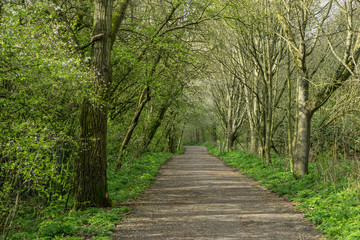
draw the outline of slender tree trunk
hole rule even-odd
[[[167,110],[170,105],[170,101],[166,101],[161,107],[158,114],[157,119],[154,121],[153,122],[150,127],[149,134],[145,137],[142,145],[139,149],[138,156],[144,152],[147,148],[151,142],[157,130],[160,126],[163,119]]]
[[[288,117],[288,121],[287,136],[288,140],[287,142],[288,146],[289,162],[290,168],[292,172],[293,168],[293,139],[292,128],[291,109],[292,94],[291,85],[291,75],[290,56],[290,51],[288,51],[287,56],[287,77],[288,97],[288,110],[287,108],[288,114],[287,112]]]
[[[110,63],[111,45],[111,38],[112,0],[94,0],[94,36],[102,36],[99,40],[93,43],[92,56],[94,73],[95,97],[92,99],[84,99],[81,107],[80,120],[80,150],[79,157],[76,163],[75,208],[84,208],[89,206],[102,207],[110,206],[111,202],[108,195],[107,180],[107,156],[106,152],[107,140],[107,124],[109,88],[111,83],[111,67]]]
[[[174,128],[173,124],[172,124],[168,131],[167,135],[168,141],[168,148],[170,152],[174,154],[176,149],[176,138],[174,132]]]
[[[129,126],[121,146],[119,152],[118,158],[115,165],[115,169],[116,171],[120,169],[123,163],[125,156],[125,150],[127,146],[130,141],[132,135],[138,123],[141,113],[144,108],[146,104],[146,103],[150,101],[149,89],[147,86],[143,91],[140,97],[138,105],[132,120]]]
[[[185,126],[187,125],[184,124],[181,131],[181,134],[180,134],[177,146],[177,150],[181,150],[180,149],[182,142],[183,137],[185,129]]]
[[[255,122],[257,117],[257,105],[256,98],[252,96],[252,95],[246,86],[244,89],[246,104],[246,109],[249,121],[250,139],[250,152],[254,154],[258,154],[258,139],[256,130],[255,126]]]
[[[264,148],[265,152],[265,157],[268,164],[271,163],[271,155],[270,155],[272,139],[273,123],[273,81],[272,66],[270,50],[270,43],[268,37],[265,41],[265,44],[264,55],[266,58],[264,61],[264,65],[266,66],[267,72],[265,73],[266,87],[267,100],[266,104],[267,106],[265,118],[265,144]],[[266,4],[267,6],[267,1]]]
[[[252,97],[248,89],[245,86],[244,90],[245,94],[246,106],[247,113],[249,121],[250,139],[250,152],[254,154],[257,154],[258,148],[258,142],[257,133],[255,127],[255,120],[257,116],[257,107],[256,98]]]
[[[254,154],[257,154],[258,148],[257,135],[254,127],[252,123],[250,125],[250,152]]]

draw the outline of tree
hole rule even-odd
[[[94,96],[84,99],[81,107],[80,120],[80,148],[79,159],[76,165],[75,203],[77,208],[83,208],[88,206],[105,207],[111,205],[107,187],[107,154],[106,150],[107,146],[107,128],[108,114],[109,92],[111,88],[112,76],[112,70],[110,61],[112,46],[128,5],[130,0],[122,0],[119,10],[115,20],[114,28],[112,28],[112,19],[113,5],[112,0],[94,0],[94,25],[93,36],[89,43],[92,44],[92,68],[94,76],[92,80],[94,88]]]
[[[300,0],[286,2],[284,1],[276,5],[277,16],[281,24],[285,38],[287,42],[297,68],[299,77],[297,91],[297,121],[293,171],[296,176],[302,176],[308,173],[308,168],[310,145],[310,139],[311,119],[314,113],[326,103],[333,93],[349,79],[355,69],[356,63],[360,55],[360,33],[356,34],[353,28],[353,21],[355,1],[349,0],[343,1],[341,6],[337,1],[329,1],[324,4],[320,1]],[[337,67],[328,76],[329,80],[323,88],[318,91],[311,99],[310,94],[310,84],[315,78],[319,66],[323,63],[327,56],[326,54],[321,57],[317,63],[311,63],[309,59],[310,55],[315,53],[320,54],[317,50],[321,46],[319,42],[328,44],[335,57],[339,62]],[[341,59],[336,52],[330,40],[331,33],[325,24],[330,21],[329,16],[339,9],[345,13],[346,41],[341,44],[343,51]],[[338,9],[334,7],[336,2]]]

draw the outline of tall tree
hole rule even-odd
[[[112,46],[121,23],[124,18],[125,12],[130,0],[125,0],[121,1],[115,21],[113,29],[112,26],[113,0],[94,0],[94,24],[93,36],[88,45],[92,43],[92,52],[91,57],[92,61],[93,79],[91,79],[94,87],[94,95],[90,98],[86,97],[83,101],[81,108],[80,119],[81,130],[80,131],[80,149],[79,158],[76,164],[75,203],[77,208],[81,208],[89,206],[103,207],[110,206],[111,202],[108,194],[107,181],[107,130],[108,112],[109,92],[111,87],[112,77],[112,70],[110,61]]]
[[[107,170],[107,155],[106,151],[107,143],[107,124],[109,88],[111,84],[111,67],[110,63],[111,49],[112,0],[94,0],[94,27],[93,36],[92,56],[94,76],[92,80],[95,87],[94,97],[91,99],[88,98],[84,99],[81,107],[80,122],[81,126],[80,137],[80,155],[76,165],[76,182],[75,201],[80,209],[86,205],[100,207],[104,207],[112,205],[108,193],[106,172]]]
[[[353,19],[355,8],[355,1],[351,0],[342,1],[342,5],[337,1],[330,0],[326,2],[309,0],[296,0],[294,1],[283,1],[280,3],[276,3],[277,16],[281,24],[284,34],[298,71],[297,104],[297,118],[295,149],[293,163],[293,171],[296,176],[302,176],[308,173],[308,169],[310,146],[310,139],[311,119],[313,115],[320,107],[324,105],[334,92],[346,81],[350,78],[354,70],[360,55],[360,32],[356,33],[354,29]],[[315,63],[309,61],[309,56],[315,53],[320,54],[320,52],[315,50],[320,48],[319,42],[325,43],[329,45],[329,50],[333,52],[334,56],[338,61],[338,65],[328,77],[330,80],[325,85],[312,99],[310,95],[310,82],[313,82],[318,69],[327,57],[326,53]],[[329,19],[330,13],[335,13],[341,10],[345,16],[344,24],[346,27],[346,32],[345,41],[339,44],[343,50],[342,57],[339,57],[332,44],[330,36],[336,33],[330,33],[328,29],[325,25]],[[338,9],[334,8],[336,2]]]

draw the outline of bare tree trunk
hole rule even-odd
[[[310,132],[311,124],[310,126],[311,117],[311,113],[310,108],[309,110],[307,106],[309,95],[309,83],[307,77],[304,72],[303,75],[299,78],[298,89],[298,118],[296,148],[294,158],[293,172],[295,176],[302,176],[308,173],[308,162],[310,147]]]
[[[290,59],[290,51],[288,51],[287,56],[287,72],[288,76],[287,77],[288,97],[288,107],[287,112],[288,110],[287,116],[288,114],[288,119],[287,138],[289,139],[287,139],[289,159],[289,163],[291,171],[293,170],[293,139],[292,128],[291,109],[292,94],[291,87],[291,78]]]
[[[251,95],[247,87],[245,87],[244,90],[245,94],[246,106],[247,113],[249,121],[250,139],[250,152],[254,154],[257,154],[258,150],[258,142],[257,133],[255,127],[255,123],[257,115],[257,105],[256,98],[251,96]]]
[[[93,43],[92,56],[94,73],[95,97],[91,100],[85,98],[81,106],[80,121],[81,126],[80,131],[80,150],[79,157],[76,163],[75,204],[75,208],[84,208],[89,206],[102,207],[110,206],[111,202],[108,195],[107,180],[107,156],[106,152],[107,142],[107,126],[108,104],[109,89],[111,82],[111,66],[110,62],[111,46],[111,36],[112,0],[94,0],[94,36],[102,36],[99,40]]]

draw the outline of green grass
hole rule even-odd
[[[305,212],[305,217],[318,226],[317,229],[321,230],[328,239],[349,240],[353,240],[360,239],[360,200],[359,185],[358,181],[349,175],[339,176],[336,182],[323,181],[324,177],[317,167],[316,163],[310,164],[310,174],[300,179],[294,179],[292,173],[285,168],[285,160],[278,157],[273,158],[271,166],[264,167],[262,160],[253,155],[237,151],[233,151],[228,153],[219,152],[217,148],[210,148],[209,152],[214,155],[220,156],[226,163],[258,181],[264,186],[279,195],[287,197],[291,201],[299,203],[297,208]],[[348,169],[349,165],[344,161],[338,168]]]
[[[111,163],[108,168],[108,185],[110,198],[112,199],[114,208],[105,209],[97,208],[90,208],[84,211],[68,211],[64,212],[63,205],[55,205],[47,207],[45,211],[41,217],[32,214],[31,208],[23,208],[14,223],[17,226],[15,230],[9,234],[7,239],[17,240],[24,239],[28,240],[33,239],[46,240],[55,239],[81,240],[79,239],[108,240],[112,239],[108,236],[115,231],[116,224],[123,218],[125,213],[131,210],[127,207],[116,207],[117,203],[131,200],[139,198],[141,193],[150,186],[158,172],[160,166],[164,164],[171,155],[170,153],[149,153],[141,156],[140,158],[129,161],[123,166],[119,172],[114,172],[114,167]],[[5,238],[0,236],[0,239]]]

